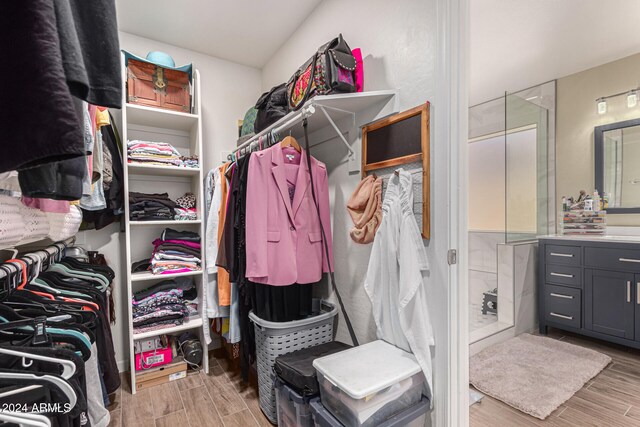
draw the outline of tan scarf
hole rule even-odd
[[[347,209],[354,223],[354,227],[350,232],[350,236],[354,242],[362,244],[367,244],[372,242],[382,219],[381,205],[382,193],[382,179],[371,175],[364,178],[358,185],[351,196],[347,204]]]

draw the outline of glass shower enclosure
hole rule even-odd
[[[517,287],[525,274],[533,274],[531,261],[523,253],[530,253],[530,248],[519,248],[534,241],[537,235],[549,234],[549,196],[548,191],[549,163],[548,159],[549,143],[548,110],[518,94],[505,94],[504,97],[470,108],[469,129],[469,198],[468,202],[469,250],[469,260],[470,342],[476,342],[515,325],[516,305],[523,290]]]

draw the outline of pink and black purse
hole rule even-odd
[[[308,99],[316,95],[324,95],[334,93],[347,93],[356,92],[356,59],[341,33],[339,36],[319,48],[315,54],[296,71],[287,84],[287,96],[290,110],[300,109]]]

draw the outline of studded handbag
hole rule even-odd
[[[314,55],[297,70],[287,83],[287,96],[290,110],[300,109],[308,99],[316,95],[324,95],[334,93],[345,93],[356,92],[356,59],[341,33],[339,36],[319,48]]]

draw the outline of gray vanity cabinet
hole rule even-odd
[[[546,333],[549,326],[633,347],[640,348],[640,242],[599,241],[597,237],[590,240],[581,238],[571,239],[564,237],[540,239],[539,250],[538,300],[539,306],[539,324],[541,333]]]
[[[584,329],[612,336],[631,340],[635,339],[635,305],[631,300],[632,289],[635,285],[634,274],[616,271],[585,269],[584,292],[585,297],[584,306]]]

